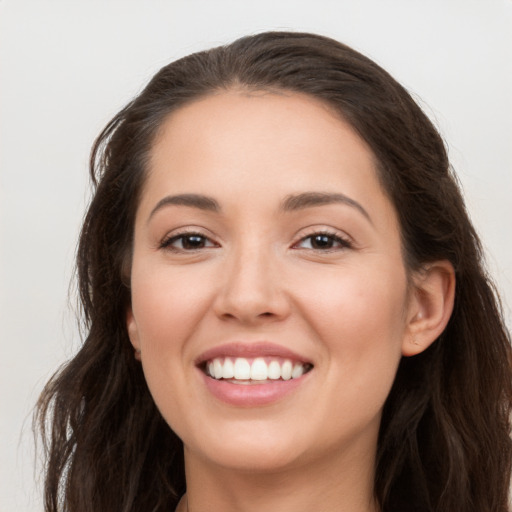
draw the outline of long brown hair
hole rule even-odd
[[[130,301],[130,287],[126,275],[129,268],[135,213],[144,181],[146,165],[155,135],[168,114],[182,105],[214,91],[236,87],[296,91],[321,99],[352,125],[375,153],[381,182],[395,206],[401,226],[404,259],[408,270],[415,270],[432,261],[448,259],[456,270],[456,303],[450,322],[440,338],[423,354],[401,360],[395,381],[384,408],[379,438],[374,492],[383,512],[507,512],[512,454],[509,419],[512,395],[510,339],[504,324],[496,293],[484,269],[481,244],[469,220],[457,182],[452,173],[441,137],[405,89],[378,65],[352,49],[329,38],[311,34],[272,32],[240,39],[231,44],[185,57],[161,69],[137,98],[116,115],[96,140],[91,157],[91,175],[96,190],[84,221],[77,255],[77,269],[85,338],[81,351],[50,380],[40,397],[36,418],[46,447],[45,511],[89,512],[118,511],[171,511],[185,490],[183,444],[164,421],[153,402],[127,336],[125,315]]]

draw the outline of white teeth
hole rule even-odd
[[[281,377],[281,368],[280,364],[276,361],[272,360],[268,366],[268,378],[274,380],[280,379]]]
[[[292,369],[293,369],[291,361],[287,360],[283,363],[283,364],[281,368],[281,376],[283,380],[288,380],[292,378]]]
[[[218,359],[214,359],[213,364],[214,362],[214,376],[217,380],[218,379],[222,378],[223,371],[223,367],[222,362]]]
[[[301,377],[307,370],[306,365],[299,363],[294,364],[289,360],[278,360],[274,359],[267,363],[263,357],[256,358],[251,362],[245,358],[236,358],[233,363],[233,359],[227,357],[225,358],[216,358],[208,362],[206,366],[207,373],[212,377],[216,379],[226,379],[244,381],[249,381],[288,380]]]
[[[263,358],[256,358],[253,362],[251,366],[251,380],[266,380],[268,377],[268,369],[266,364]]]
[[[246,359],[242,358],[236,358],[234,366],[234,378],[240,380],[249,380],[250,378],[251,367],[249,363]]]
[[[234,377],[234,365],[231,359],[227,358],[224,360],[222,376],[225,379],[230,379]]]
[[[293,368],[291,376],[293,379],[297,378],[303,375],[304,372],[304,368],[302,364],[295,364],[293,367]]]

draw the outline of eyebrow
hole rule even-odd
[[[217,201],[210,197],[198,194],[181,194],[177,195],[166,196],[158,202],[149,215],[148,222],[156,212],[166,206],[171,205],[185,206],[207,211],[218,212],[220,211],[220,207]]]
[[[307,208],[325,205],[341,203],[352,207],[356,209],[372,224],[373,224],[372,220],[369,214],[360,203],[343,194],[337,193],[306,192],[296,195],[291,195],[286,198],[282,205],[282,210],[286,212],[299,210]]]
[[[373,225],[371,217],[361,204],[354,200],[343,194],[337,193],[306,192],[295,195],[289,195],[283,202],[280,209],[285,212],[290,212],[318,206],[333,204],[344,204],[352,207],[356,209]],[[221,211],[219,203],[214,199],[208,196],[189,193],[191,194],[183,194],[167,196],[160,200],[153,209],[148,218],[148,222],[156,212],[166,206],[171,205],[184,206],[217,213]]]

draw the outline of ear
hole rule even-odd
[[[131,306],[127,310],[126,318],[128,335],[131,343],[134,348],[135,352],[135,359],[141,361],[141,350],[139,337],[137,325],[135,320]]]
[[[421,353],[431,345],[445,329],[453,310],[455,291],[455,273],[450,261],[440,261],[429,264],[414,274],[407,318],[407,326],[402,346],[402,355],[411,356]]]

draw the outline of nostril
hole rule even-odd
[[[226,290],[219,294],[215,301],[213,308],[217,317],[225,321],[236,320],[247,323],[258,322],[267,322],[285,318],[289,311],[288,301],[284,295],[275,293],[271,296],[265,296],[257,290],[250,290],[241,294],[227,288]]]

